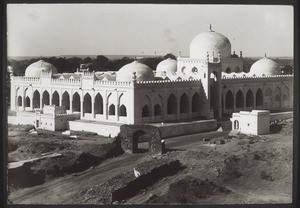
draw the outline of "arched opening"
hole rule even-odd
[[[226,109],[233,109],[234,103],[234,99],[233,94],[230,90],[226,93],[225,108]]]
[[[63,94],[62,99],[62,106],[64,106],[66,110],[70,110],[70,97],[67,91],[66,90]]]
[[[151,136],[143,131],[144,130],[139,130],[134,133],[133,132],[132,139],[132,152],[134,153],[138,153],[147,152],[149,150],[149,141],[151,138]],[[148,148],[146,149],[145,149],[143,144],[140,143],[145,143],[143,142],[148,142]],[[139,148],[139,144],[141,144],[140,146]],[[143,148],[140,147],[142,146]]]
[[[234,129],[239,129],[239,124],[238,120],[235,120],[234,123]]]
[[[50,100],[49,97],[49,93],[46,91],[44,91],[43,94],[42,102],[42,106],[47,105],[49,105],[50,101],[49,103]]]
[[[109,107],[109,115],[115,115],[115,105],[113,104],[112,103]]]
[[[261,89],[258,89],[256,93],[256,106],[259,107],[263,106],[263,94]]]
[[[22,97],[20,96],[18,96],[17,100],[17,104],[18,106],[22,106]]]
[[[184,92],[180,99],[180,113],[188,113],[189,109],[189,104],[188,97]]]
[[[210,78],[211,79],[213,79],[216,83],[218,80],[218,73],[214,71],[212,73],[211,71]]]
[[[157,103],[154,107],[154,116],[161,116],[162,114],[162,109],[160,105],[158,104]]]
[[[200,97],[199,93],[195,92],[192,98],[192,112],[200,112]]]
[[[120,111],[119,116],[123,116],[126,117],[127,115],[127,111],[126,106],[122,104],[122,106],[121,104],[119,111],[120,109],[119,113]]]
[[[55,91],[52,96],[52,105],[60,106],[59,105],[59,95],[57,91]]]
[[[36,89],[33,94],[33,108],[40,108],[40,94]]]
[[[84,97],[83,104],[83,113],[91,113],[92,111],[92,106],[91,106],[92,104],[91,97],[89,93],[86,93]]]
[[[225,71],[227,72],[225,73],[231,73],[231,68],[229,67],[227,67]]]
[[[25,107],[30,107],[30,98],[27,96],[26,95],[25,102]]]
[[[280,106],[281,102],[281,92],[279,87],[278,86],[275,90],[275,98],[274,107],[276,108],[280,108],[281,104]]]
[[[254,99],[253,92],[249,89],[246,94],[246,107],[253,107],[254,105]]]
[[[235,68],[235,72],[240,72],[240,68],[238,66]]]
[[[80,112],[81,105],[80,101],[80,97],[78,93],[76,91],[73,96],[72,104],[72,108],[73,112]]]
[[[142,117],[150,117],[150,109],[148,105],[145,105],[142,110]]]
[[[177,112],[177,100],[175,96],[173,95],[175,94],[171,94],[168,99],[167,108],[167,113],[170,114],[176,114]]]
[[[244,98],[243,94],[241,90],[239,90],[236,96],[236,108],[243,108],[244,104]]]
[[[275,97],[275,101],[278,102],[280,102],[280,98],[279,95],[276,95]]]
[[[100,93],[98,93],[95,98],[95,102],[94,107],[95,114],[103,114],[103,98]]]

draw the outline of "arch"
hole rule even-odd
[[[80,97],[78,93],[76,92],[73,94],[72,107],[73,112],[80,112],[81,106]]]
[[[127,111],[126,106],[122,104],[119,108],[119,113],[120,111],[119,116],[123,116],[126,117],[127,115]]]
[[[236,120],[234,122],[234,129],[239,129],[239,122],[240,121]]]
[[[48,91],[45,90],[43,93],[42,102],[42,106],[47,105],[51,104],[50,103],[49,100],[50,102],[49,96],[50,98]]]
[[[30,98],[27,96],[26,95],[25,102],[25,107],[30,107]]]
[[[86,93],[83,99],[83,113],[92,113],[92,102],[91,97],[89,93]]]
[[[210,78],[213,79],[214,79],[215,82],[218,81],[218,73],[216,71],[212,71],[210,74]]]
[[[177,114],[177,100],[174,94],[172,94],[168,97],[167,108],[167,113],[170,114]]]
[[[280,102],[280,96],[278,95],[275,96],[275,101],[278,102]]]
[[[261,89],[259,88],[256,93],[256,106],[258,107],[259,106],[263,106],[263,94]]]
[[[59,106],[59,95],[57,91],[54,91],[53,95],[52,96],[52,104],[58,106]]]
[[[66,110],[70,110],[70,97],[68,92],[66,90],[63,94],[62,99],[62,106],[64,106]]]
[[[183,93],[180,99],[180,113],[188,113],[189,109],[189,105],[188,96],[184,93]]]
[[[103,114],[103,98],[100,93],[97,93],[96,97],[95,98],[94,110],[95,114]]]
[[[254,105],[254,99],[253,92],[249,89],[246,94],[246,107],[253,107]]]
[[[142,117],[150,117],[150,109],[148,105],[145,105],[142,110]]]
[[[233,109],[234,105],[234,99],[233,94],[230,89],[226,94],[225,107],[225,109]]]
[[[113,104],[112,103],[109,107],[109,115],[115,115],[115,105]]]
[[[289,95],[288,88],[287,86],[283,86],[282,90],[283,94],[282,92],[283,96],[283,100],[288,100]]]
[[[200,96],[198,92],[195,92],[192,98],[192,112],[200,112],[200,108],[201,102]]]
[[[18,96],[17,101],[17,106],[22,106],[22,96]]]
[[[235,69],[235,72],[239,72],[240,70],[241,69],[237,66]]]
[[[154,107],[154,116],[161,116],[162,114],[162,109],[160,105],[158,104],[157,103]]]
[[[227,73],[231,73],[231,68],[229,67],[227,67],[225,71]]]
[[[38,90],[35,90],[33,94],[33,108],[40,108],[40,94]]]
[[[243,94],[241,90],[239,90],[236,96],[236,108],[243,108],[244,106],[244,98]]]
[[[288,98],[286,94],[283,95],[283,100],[286,101],[288,100]]]

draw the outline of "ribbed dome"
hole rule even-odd
[[[255,74],[256,76],[269,75],[280,75],[281,73],[280,66],[274,61],[268,58],[265,57],[257,61],[251,66],[249,74],[250,73],[251,75]]]
[[[169,58],[167,59],[162,61],[157,65],[156,70],[158,72],[166,72],[168,75],[168,73],[172,74],[176,73],[177,69],[177,61],[173,59]]]
[[[211,57],[212,52],[214,52],[214,56],[217,57],[220,52],[222,58],[226,58],[231,57],[231,44],[228,38],[221,34],[210,30],[211,31],[203,32],[201,33],[196,36],[195,36],[190,45],[190,58],[200,58],[205,59],[207,56],[207,51]]]
[[[122,67],[117,73],[116,77],[116,81],[132,81],[134,76],[133,72],[134,73],[135,71],[136,80],[139,81],[149,81],[154,79],[154,75],[152,70],[147,66],[146,65],[136,61],[133,61],[133,62]]]
[[[55,74],[57,73],[57,69],[51,64],[42,60],[40,60],[38,61],[33,63],[26,68],[25,72],[25,76],[28,77],[40,77],[42,71],[49,72],[52,70],[52,73]]]

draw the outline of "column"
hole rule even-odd
[[[283,88],[284,87],[280,86],[280,109],[284,108],[283,107]]]
[[[246,100],[247,94],[244,92],[246,91],[244,87],[243,90],[243,97],[244,101],[243,105],[244,103],[243,110],[246,110]]]
[[[70,113],[73,113],[73,105],[72,107],[73,99],[73,95],[74,94],[70,93],[70,97],[69,98],[71,99],[69,99]]]
[[[237,95],[235,87],[234,87],[233,91],[234,97],[233,95],[234,103],[233,108],[234,106],[233,111],[234,112],[236,112],[236,97]]]
[[[49,104],[52,105],[52,90],[50,90],[49,97]]]
[[[253,105],[254,105],[253,109],[256,109],[256,91],[257,91],[254,87],[253,92],[253,99],[254,97]]]
[[[91,99],[91,103],[92,107],[91,105],[92,111],[92,117],[95,118],[95,108],[94,110],[95,102],[94,104],[95,100],[95,97],[93,92],[92,101]]]
[[[82,96],[80,98],[80,113],[81,119],[84,115],[83,114],[83,96]],[[82,93],[81,91],[81,96],[82,94]]]

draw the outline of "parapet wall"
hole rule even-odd
[[[290,119],[288,118],[293,118],[293,111],[290,111],[288,112],[272,113],[270,115],[270,121],[281,120]]]
[[[223,75],[222,78],[222,82],[231,82],[235,81],[239,82],[243,82],[252,81],[250,82],[257,81],[261,82],[264,81],[276,81],[281,80],[279,81],[285,80],[289,80],[293,79],[294,76],[292,75],[281,75],[263,76],[244,76],[240,77],[234,76],[230,77],[226,77],[226,75]]]

